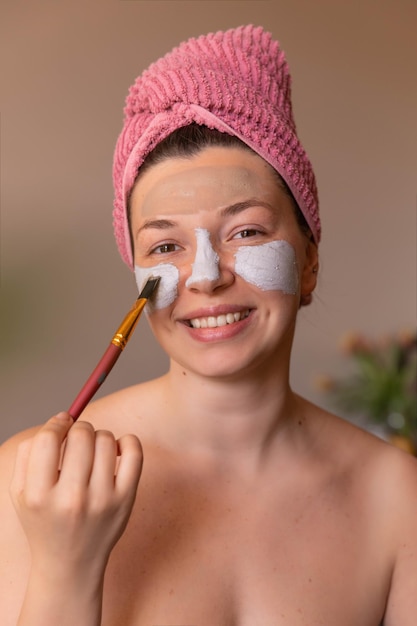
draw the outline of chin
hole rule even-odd
[[[233,379],[258,372],[265,376],[270,370],[275,376],[280,368],[289,362],[296,317],[281,309],[279,313],[266,315],[259,321],[251,324],[251,316],[239,322],[239,327],[234,325],[208,330],[196,330],[185,326],[178,331],[178,326],[173,333],[171,327],[151,326],[156,338],[171,360],[182,368],[198,375],[214,379]]]
[[[206,347],[198,354],[194,353],[194,359],[190,352],[172,355],[171,360],[176,363],[183,369],[205,378],[215,380],[234,381],[250,376],[267,376],[270,371],[275,377],[279,368],[279,363],[288,363],[290,349],[286,346],[275,346],[272,351],[270,346],[263,346],[263,350],[259,345],[253,349],[240,347],[222,346],[217,345],[215,349]]]

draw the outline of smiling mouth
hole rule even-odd
[[[224,326],[229,325],[242,320],[248,317],[250,313],[250,309],[246,309],[239,312],[223,314],[218,316],[211,316],[205,317],[195,318],[188,320],[189,326],[196,329],[215,328]]]

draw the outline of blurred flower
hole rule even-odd
[[[353,374],[343,379],[336,379],[326,376],[320,377],[318,386],[324,393],[328,393],[335,405],[349,413],[362,416],[375,423],[382,424],[388,433],[409,438],[417,445],[417,337],[415,333],[402,332],[392,336],[385,336],[377,340],[372,340],[357,333],[345,334],[340,343],[340,347],[345,356],[351,360],[353,367]]]
[[[344,335],[341,339],[339,343],[339,347],[342,352],[347,355],[352,355],[356,354],[365,353],[372,349],[370,344],[368,340],[364,337],[356,333],[350,332]]]
[[[318,375],[320,376],[316,376],[314,383],[315,383],[315,387],[320,391],[323,392],[327,392],[332,391],[335,387],[335,381],[331,377],[323,375]]]

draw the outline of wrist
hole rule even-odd
[[[38,584],[47,587],[71,590],[82,593],[95,592],[101,589],[103,584],[106,563],[92,561],[80,563],[76,563],[66,560],[59,563],[50,563],[48,560],[41,559],[37,560],[33,560],[30,567],[29,580],[37,580]]]
[[[104,572],[81,572],[68,569],[64,565],[57,571],[38,563],[31,566],[25,597],[17,626],[50,626],[58,624],[62,626],[100,626],[102,607]]]

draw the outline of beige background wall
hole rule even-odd
[[[129,85],[144,67],[185,38],[250,22],[266,26],[281,40],[292,69],[295,112],[299,132],[315,166],[321,198],[323,224],[322,269],[315,304],[301,312],[293,362],[293,386],[302,393],[325,404],[314,388],[314,378],[322,372],[343,372],[345,365],[337,346],[340,336],[348,330],[359,330],[375,336],[416,326],[416,243],[415,190],[417,85],[416,76],[417,40],[415,36],[417,13],[415,0],[19,0],[2,0],[0,9],[1,115],[1,400],[0,440],[21,428],[40,422],[59,409],[67,408],[136,295],[134,279],[120,261],[112,238],[111,217],[112,202],[111,165],[113,146],[121,124],[123,102]],[[104,392],[162,373],[167,364],[142,321],[118,366],[104,386]]]

